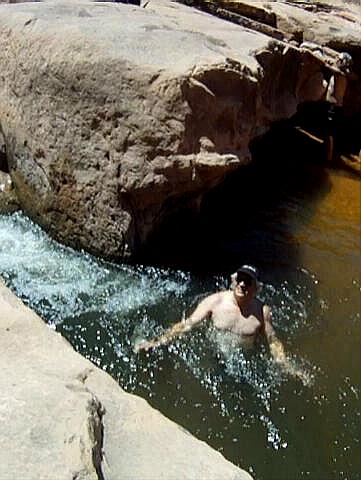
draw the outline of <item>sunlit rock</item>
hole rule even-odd
[[[251,480],[251,476],[229,462],[220,454],[150,407],[146,401],[136,396],[125,393],[112,378],[75,352],[64,338],[49,329],[37,315],[26,307],[0,282],[0,417],[1,421],[0,438],[0,479],[5,480],[22,479],[31,480],[48,479],[69,480],[73,479],[96,480],[170,479],[189,480],[198,479],[221,480]]]
[[[155,229],[180,208],[198,208],[205,193],[221,182],[227,174],[250,161],[249,141],[266,130],[272,121],[291,116],[301,101],[319,99],[325,92],[325,68],[330,56],[320,57],[289,40],[290,20],[276,25],[286,32],[281,41],[270,36],[222,20],[180,4],[159,0],[144,3],[145,9],[130,5],[81,1],[53,1],[0,6],[1,76],[0,87],[0,124],[4,134],[10,171],[22,208],[60,241],[106,257],[121,259],[136,255]],[[275,11],[264,18],[288,18],[301,30],[307,27],[295,15],[281,13],[282,6],[269,6]],[[352,27],[348,40],[359,46],[361,36],[360,22],[346,19]]]

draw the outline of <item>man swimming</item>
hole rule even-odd
[[[259,279],[258,270],[253,266],[243,264],[231,277],[231,286],[229,290],[218,292],[208,296],[200,302],[192,314],[187,318],[175,324],[158,338],[148,341],[144,341],[134,347],[136,352],[142,350],[146,351],[169,343],[175,338],[197,326],[207,319],[211,320],[214,328],[222,332],[229,332],[235,340],[234,344],[245,346],[253,345],[258,337],[264,336],[267,341],[273,359],[282,366],[287,372],[300,377],[304,381],[304,373],[299,371],[291,364],[286,356],[283,345],[276,335],[271,320],[271,311],[269,306],[262,303],[256,296],[259,286]]]

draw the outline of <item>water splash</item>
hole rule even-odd
[[[185,292],[189,278],[188,274],[180,271],[172,272],[151,267],[116,265],[100,261],[84,252],[80,253],[66,247],[61,246],[47,236],[41,229],[24,216],[18,212],[10,216],[0,216],[0,256],[1,274],[15,291],[24,298],[51,323],[59,324],[66,318],[72,318],[93,312],[112,314],[119,312],[124,316],[129,312],[146,305],[153,305],[169,295],[177,297]]]
[[[180,390],[187,390],[187,382],[195,387],[200,398],[207,392],[209,405],[231,424],[237,418],[242,419],[242,428],[248,428],[259,421],[265,430],[267,442],[276,450],[287,447],[287,440],[272,418],[272,410],[280,388],[289,379],[274,365],[265,346],[250,352],[244,351],[229,343],[226,335],[204,328],[176,341],[168,347],[140,356],[134,354],[133,347],[137,339],[153,337],[184,316],[188,306],[198,302],[200,297],[226,285],[226,279],[215,277],[206,282],[203,293],[189,273],[141,266],[116,265],[100,261],[89,255],[59,245],[48,237],[41,229],[20,213],[0,217],[0,272],[10,286],[52,325],[66,335],[76,349],[97,365],[116,377],[125,389],[159,401],[165,399],[160,379],[165,368],[177,373],[181,380],[168,383],[169,390],[174,387],[175,391],[172,401],[173,405],[198,409],[190,391],[180,395]],[[263,300],[272,303],[275,313],[275,324],[284,334],[293,335],[308,322],[304,289],[298,285],[293,289],[285,282],[278,287],[265,284],[261,294]],[[220,435],[210,427],[209,435]],[[209,414],[205,412],[201,420],[208,419]]]

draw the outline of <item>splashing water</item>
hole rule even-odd
[[[9,216],[0,217],[1,240],[0,261],[2,275],[18,293],[22,297],[28,300],[32,307],[43,314],[50,323],[60,323],[66,318],[70,318],[96,311],[105,314],[113,314],[119,312],[123,315],[146,304],[150,305],[169,295],[180,296],[186,289],[189,276],[181,272],[169,272],[154,268],[119,266],[100,261],[85,253],[79,253],[69,248],[63,247],[50,239],[41,229],[19,213]]]
[[[177,368],[187,369],[198,382],[200,387],[210,394],[218,406],[221,415],[230,417],[236,403],[240,402],[240,391],[247,387],[252,392],[258,405],[250,418],[259,418],[266,429],[268,441],[276,449],[285,444],[277,428],[269,417],[273,395],[284,378],[271,362],[264,348],[258,353],[249,355],[227,343],[225,334],[197,332],[190,338],[179,340],[167,349],[148,356],[146,364],[133,353],[133,346],[137,339],[151,337],[160,333],[166,326],[184,316],[189,297],[196,288],[189,273],[157,269],[150,267],[115,265],[100,261],[85,253],[78,253],[69,248],[62,247],[47,237],[41,229],[20,213],[0,217],[1,244],[0,251],[0,267],[2,275],[13,289],[33,308],[68,337],[76,348],[95,363],[118,378],[123,387],[130,391],[145,393],[152,398],[158,394],[153,390],[154,380],[166,357]],[[281,290],[284,299],[276,309],[282,318],[292,315],[304,321],[307,316],[303,303],[294,299],[284,284]],[[275,301],[278,293],[274,287],[265,285],[262,295]],[[229,386],[233,384],[233,391],[224,392],[224,382]],[[211,282],[218,285],[223,283],[215,277]]]

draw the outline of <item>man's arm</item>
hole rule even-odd
[[[264,324],[264,330],[266,338],[268,342],[270,351],[272,356],[277,363],[281,365],[285,372],[291,375],[299,378],[305,386],[309,386],[311,379],[307,374],[307,373],[299,369],[294,365],[290,362],[286,355],[284,347],[281,341],[277,337],[271,322],[271,311],[269,307],[265,305],[263,308]]]
[[[152,340],[143,342],[135,346],[134,350],[137,352],[141,350],[146,350],[168,344],[175,338],[190,330],[211,316],[214,304],[217,300],[217,294],[214,294],[207,297],[200,302],[192,314],[187,318],[175,324],[171,327],[161,336]]]
[[[277,338],[276,334],[272,325],[271,318],[271,310],[266,304],[263,308],[264,326],[264,331],[269,347],[272,356],[277,363],[283,364],[287,364],[288,362],[282,342]]]

